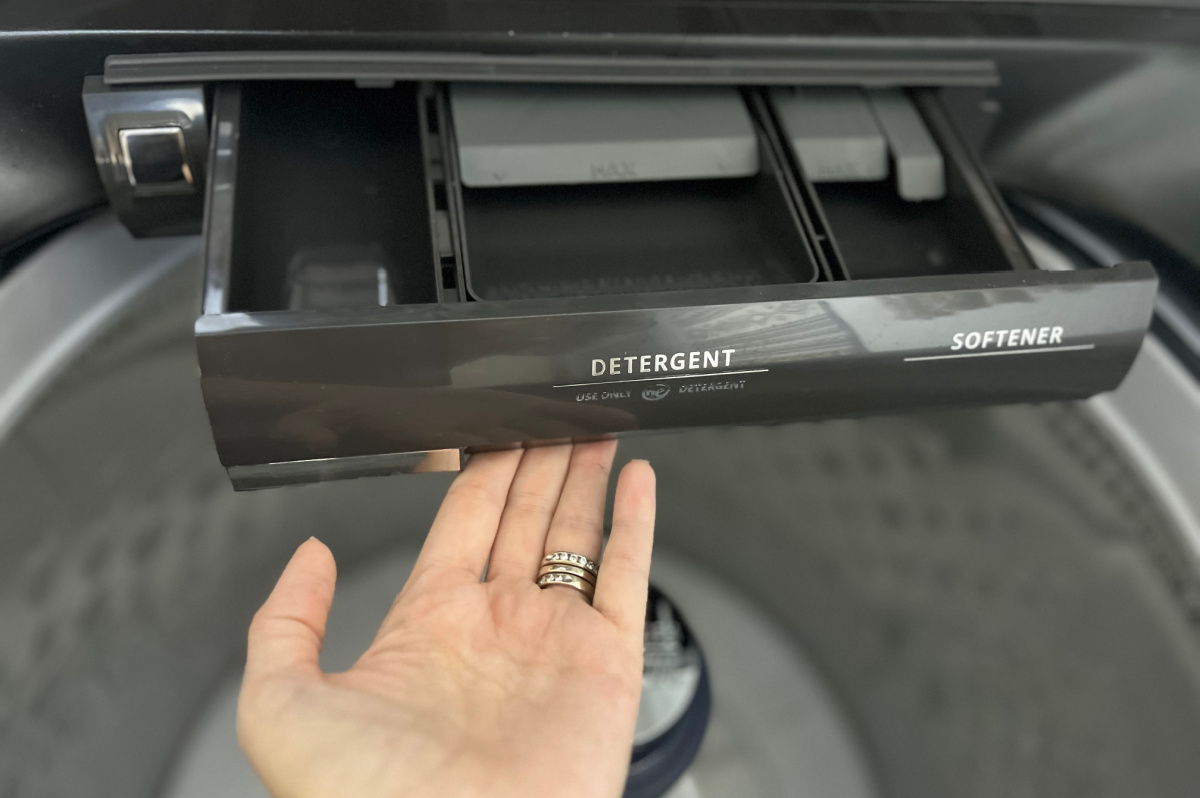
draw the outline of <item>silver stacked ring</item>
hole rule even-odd
[[[543,589],[552,586],[564,586],[571,587],[581,592],[589,603],[593,600],[599,568],[595,562],[581,555],[563,551],[558,551],[544,556],[537,580],[538,586]]]
[[[540,576],[537,581],[538,586],[543,589],[553,586],[564,586],[573,588],[582,593],[590,605],[596,592],[593,584],[573,574],[559,573],[547,573]]]
[[[591,572],[583,568],[571,565],[560,563],[550,563],[542,566],[539,572],[539,577],[549,573],[562,573],[576,576],[593,585],[593,587],[596,583],[596,576]]]
[[[598,575],[599,567],[597,563],[581,555],[565,551],[557,551],[546,555],[543,559],[543,565],[556,563],[570,565],[586,569],[594,575]]]

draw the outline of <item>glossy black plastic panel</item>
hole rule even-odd
[[[1151,314],[1156,278],[1148,264],[1129,264],[1102,271],[1014,273],[788,286],[708,292],[666,294],[572,300],[480,303],[311,314],[226,314],[201,317],[196,326],[204,392],[220,457],[227,466],[447,448],[493,446],[657,428],[769,422],[889,412],[942,405],[1081,398],[1117,386],[1136,354]]]

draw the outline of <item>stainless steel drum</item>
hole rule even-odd
[[[1161,405],[1200,415],[1200,404],[1170,372],[1170,359],[1151,341],[1122,392],[1097,403],[966,411],[757,429],[710,430],[627,438],[620,457],[646,457],[659,471],[661,516],[655,576],[688,616],[712,668],[713,723],[698,760],[676,791],[687,796],[1191,796],[1200,782],[1200,592],[1192,542],[1197,473],[1179,470],[1192,454],[1143,415]],[[315,533],[332,547],[344,574],[330,630],[331,658],[350,656],[397,588],[449,481],[442,475],[403,476],[235,494],[216,460],[199,392],[191,325],[198,308],[198,242],[191,238],[137,242],[102,216],[61,235],[0,284],[0,796],[235,795],[206,762],[237,761],[228,714],[249,618],[297,543]]]

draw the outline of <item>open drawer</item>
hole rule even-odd
[[[336,82],[250,82],[216,89],[205,226],[206,296],[196,330],[203,391],[220,457],[239,488],[403,470],[423,451],[498,447],[663,428],[773,422],[901,411],[939,405],[1022,402],[1079,398],[1116,387],[1132,362],[1150,319],[1157,278],[1148,263],[1130,263],[1103,270],[1048,272],[1033,267],[997,194],[931,90],[909,92],[944,160],[944,198],[915,204],[898,200],[889,182],[841,184],[811,181],[767,92],[740,90],[758,170],[720,179],[591,182],[559,185],[470,186],[465,181],[447,87],[415,83],[368,89]]]

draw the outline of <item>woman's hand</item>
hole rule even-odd
[[[539,589],[535,581],[544,554],[564,549],[599,561],[607,482],[616,446],[612,441],[475,455],[450,488],[414,568],[369,649],[348,672],[325,675],[317,661],[337,574],[329,549],[312,539],[298,549],[251,625],[246,669],[238,710],[238,732],[243,749],[268,789],[279,798],[454,796],[557,796],[617,798],[623,790],[641,690],[643,629],[655,510],[655,476],[647,463],[638,460],[625,467],[618,482],[611,533],[591,606],[580,592],[566,585]]]

